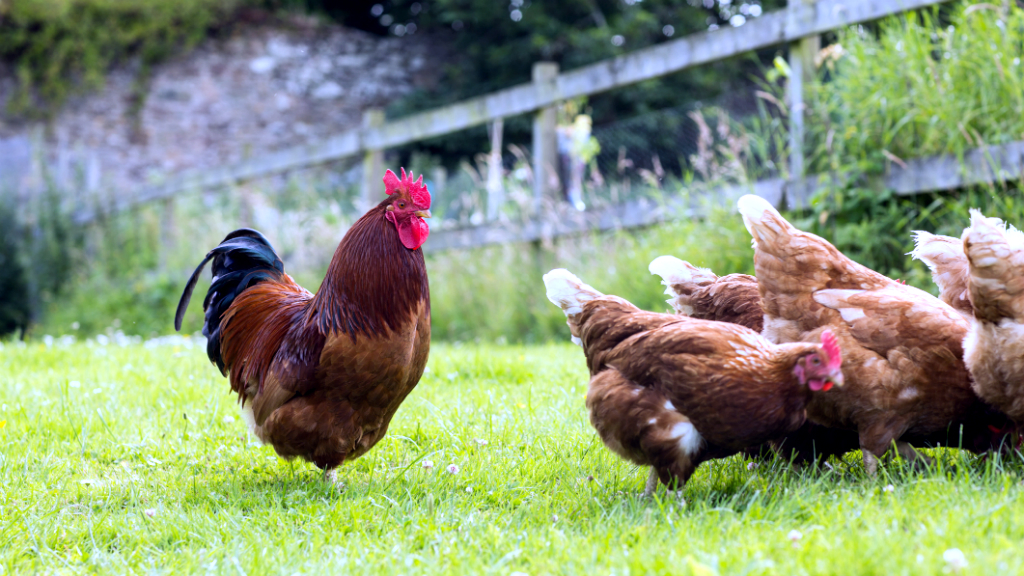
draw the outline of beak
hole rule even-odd
[[[836,387],[842,387],[844,384],[844,378],[843,373],[839,370],[838,370],[828,376],[830,380]]]
[[[415,211],[414,214],[415,215],[422,218],[431,218],[431,214],[430,210],[418,210],[420,211]]]

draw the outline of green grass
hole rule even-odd
[[[589,425],[583,404],[586,376],[581,350],[568,344],[537,346],[435,346],[426,376],[395,417],[389,436],[366,456],[340,469],[344,490],[330,487],[311,464],[278,460],[271,448],[254,444],[245,433],[226,383],[207,362],[201,346],[167,345],[27,344],[0,348],[0,573],[320,573],[381,574],[460,573],[727,574],[941,573],[943,551],[954,546],[965,551],[971,573],[1019,573],[1024,565],[1021,463],[937,450],[940,466],[920,474],[892,463],[877,480],[865,478],[855,453],[829,470],[792,473],[781,463],[767,463],[751,471],[740,457],[703,465],[685,490],[685,506],[663,492],[649,502],[638,497],[647,472],[620,460],[602,446]],[[796,544],[787,538],[792,529],[804,535]],[[460,467],[456,475],[444,471],[450,463]]]

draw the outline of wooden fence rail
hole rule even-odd
[[[813,69],[809,61],[819,33],[941,3],[949,0],[791,0],[786,9],[765,14],[742,25],[698,33],[560,74],[555,64],[537,63],[531,82],[444,107],[387,122],[380,111],[369,111],[361,126],[326,139],[262,155],[222,168],[183,172],[158,185],[147,186],[100,209],[82,209],[73,217],[78,224],[88,224],[101,215],[172,198],[182,193],[220,187],[363,154],[365,168],[380,167],[383,150],[395,147],[528,113],[535,113],[534,138],[535,211],[552,195],[545,176],[554,153],[554,107],[565,100],[611,90],[774,45],[798,43],[790,52],[791,67],[796,71],[790,91],[791,153],[790,172],[796,179],[803,175],[802,130],[802,71]],[[490,239],[511,238],[527,239],[543,235],[542,224],[524,225],[519,231],[473,229],[442,232],[443,241],[432,240],[433,248],[464,247],[471,242],[491,243]],[[780,194],[783,188],[800,198],[809,180],[796,180],[789,184],[772,181],[753,185],[754,189]],[[379,180],[364,177],[363,194],[364,204],[379,193]],[[629,218],[585,214],[583,221],[608,222],[629,222]],[[638,214],[635,221],[646,222]]]
[[[658,200],[646,199],[635,200],[588,212],[577,212],[566,205],[564,210],[556,210],[541,221],[503,225],[489,224],[468,228],[434,231],[424,249],[428,251],[440,251],[471,248],[495,244],[541,241],[592,231],[603,231],[646,226],[674,219],[699,217],[711,205],[730,205],[743,194],[755,194],[767,199],[774,205],[796,209],[805,208],[815,194],[830,187],[846,184],[845,179],[819,175],[788,181],[778,178],[759,181],[748,184],[726,186],[693,196],[671,195]],[[971,186],[991,184],[1024,179],[1024,141],[973,149],[966,152],[962,160],[953,154],[908,160],[905,167],[895,167],[875,183],[866,183],[905,196],[929,192],[951,191]]]

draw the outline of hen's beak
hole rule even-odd
[[[431,214],[430,210],[418,210],[420,211],[415,211],[414,214],[415,215],[422,218],[431,218]]]
[[[829,375],[829,380],[837,387],[842,387],[844,384],[844,378],[843,374],[840,370],[836,370],[836,371]]]

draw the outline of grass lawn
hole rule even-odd
[[[248,438],[227,383],[206,360],[203,348],[181,341],[164,345],[6,344],[0,351],[0,573],[196,573],[258,574],[299,573],[391,574],[448,573],[729,574],[940,573],[948,569],[942,552],[955,546],[966,554],[968,574],[1024,572],[1024,464],[992,458],[984,461],[955,451],[937,451],[939,467],[920,474],[893,463],[876,479],[865,478],[856,453],[829,470],[792,473],[780,462],[753,469],[740,457],[703,465],[688,485],[683,503],[664,493],[648,501],[639,498],[647,472],[616,458],[598,442],[584,411],[585,367],[581,350],[569,344],[533,347],[435,344],[426,376],[395,417],[388,437],[368,455],[341,468],[342,489],[324,483],[312,464],[285,461]]]

